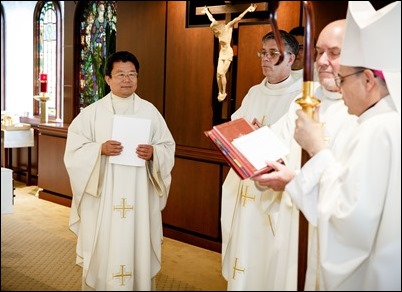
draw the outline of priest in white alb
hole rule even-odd
[[[119,291],[148,291],[156,289],[154,278],[161,268],[162,220],[161,212],[166,205],[171,182],[171,172],[174,165],[175,143],[164,119],[155,106],[138,96],[135,92],[138,83],[139,63],[134,55],[125,51],[113,53],[108,59],[105,71],[105,79],[112,91],[98,101],[84,108],[69,126],[64,160],[70,179],[73,195],[69,225],[70,229],[77,235],[77,262],[83,269],[82,290]],[[134,138],[144,131],[129,130],[135,121],[149,125],[148,141],[142,141],[135,147],[112,138],[117,130],[123,131],[127,138]],[[115,117],[132,118],[132,122],[128,122],[127,127],[115,129],[113,125]],[[116,163],[111,161],[123,154],[128,155],[127,160]],[[139,158],[143,163],[136,164],[131,157]]]

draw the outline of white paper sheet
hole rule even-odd
[[[261,169],[266,166],[266,161],[276,161],[281,158],[288,154],[289,150],[283,142],[276,135],[269,127],[265,126],[250,133],[237,138],[232,141],[233,145],[244,155],[257,170]]]
[[[145,166],[145,160],[137,157],[136,150],[138,144],[149,144],[150,132],[151,124],[151,120],[147,119],[138,118],[130,116],[124,115],[115,115],[113,120],[112,139],[121,142],[124,148],[121,154],[117,156],[109,156],[109,162],[115,164],[127,165],[134,166]]]

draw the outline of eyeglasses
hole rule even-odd
[[[345,78],[355,75],[356,75],[363,72],[366,69],[362,69],[362,70],[357,71],[353,73],[343,76],[342,76],[338,74],[338,77],[335,78],[335,83],[338,88],[340,88],[342,83],[343,83]]]
[[[126,76],[127,77],[129,78],[127,79],[134,80],[138,77],[138,73],[136,72],[132,72],[134,73],[123,74],[125,73],[120,73],[113,75],[113,77],[120,81],[124,80]]]
[[[269,51],[261,50],[263,51],[258,51],[257,54],[258,57],[263,58],[265,57],[269,59],[273,59],[280,56],[280,52],[276,50],[267,50]]]

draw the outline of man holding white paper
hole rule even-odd
[[[149,140],[150,129],[151,125],[151,120],[149,119],[136,118],[136,117],[124,115],[115,115],[113,120],[112,139],[119,141],[127,148],[125,150],[124,147],[119,155],[110,156],[109,161],[111,163],[126,165],[139,166],[145,166],[145,160],[135,155],[132,155],[132,151],[129,149],[135,149],[143,144],[147,144]],[[134,135],[130,134],[132,133],[137,133]]]
[[[171,183],[171,172],[174,165],[175,142],[164,119],[155,106],[140,97],[135,93],[138,81],[139,63],[134,55],[125,51],[113,53],[107,60],[105,71],[105,79],[112,91],[101,99],[83,109],[69,126],[64,161],[69,175],[73,194],[69,225],[70,229],[77,235],[76,263],[83,267],[82,290],[108,290],[145,291],[156,290],[154,279],[161,267],[162,219],[161,212],[166,205]],[[122,161],[117,160],[123,153],[129,158]],[[140,137],[140,140],[131,139],[131,136]],[[144,163],[132,162],[136,160]],[[140,132],[137,127],[142,127]]]

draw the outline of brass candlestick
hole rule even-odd
[[[46,102],[51,98],[45,94],[48,94],[45,92],[41,92],[40,95],[36,95],[35,94],[34,99],[39,101],[40,103],[40,122],[43,123],[48,123],[48,110]]]

